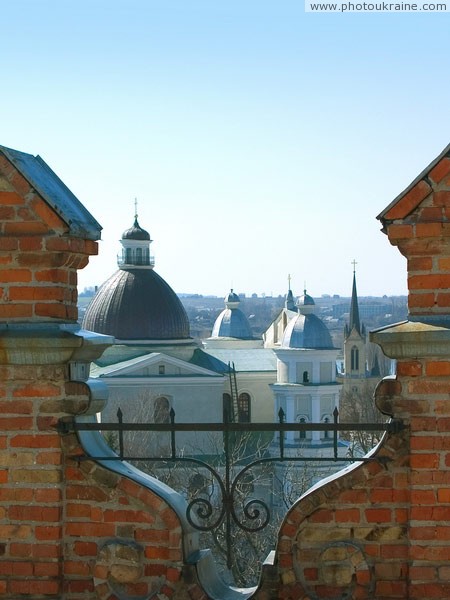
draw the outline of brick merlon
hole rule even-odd
[[[376,217],[383,223],[383,231],[386,232],[386,226],[394,220],[406,218],[411,212],[415,210],[428,195],[433,192],[434,185],[440,182],[444,177],[450,173],[450,143],[444,149],[406,188]]]
[[[102,227],[77,198],[40,156],[35,156],[5,147],[0,145],[0,156],[7,160],[20,174],[28,183],[67,225],[71,236],[95,241],[100,239]]]

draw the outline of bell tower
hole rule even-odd
[[[344,335],[344,360],[345,378],[362,379],[366,377],[366,336],[364,326],[360,320],[356,281],[356,261],[352,260],[353,270],[353,281],[351,302],[349,319],[349,323],[345,326]]]

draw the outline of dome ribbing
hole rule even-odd
[[[101,333],[115,336],[118,340],[163,340],[188,339],[190,335],[188,318],[181,302],[173,290],[157,273],[150,269],[120,269],[111,276],[100,288],[86,311],[82,326],[86,329]]]

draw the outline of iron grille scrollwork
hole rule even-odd
[[[170,423],[127,423],[123,421],[123,415],[120,407],[117,413],[117,422],[84,422],[61,420],[59,424],[60,433],[84,431],[116,432],[118,436],[118,450],[116,456],[75,456],[78,461],[88,460],[149,461],[156,463],[173,463],[194,465],[207,471],[216,483],[221,494],[215,507],[210,499],[199,496],[189,500],[185,514],[192,527],[203,532],[210,532],[224,526],[228,569],[232,561],[231,549],[232,525],[248,533],[258,532],[266,528],[271,519],[271,512],[266,502],[260,498],[250,498],[243,496],[242,491],[245,487],[245,478],[251,469],[271,463],[294,462],[316,462],[327,461],[347,463],[355,462],[386,461],[385,457],[380,456],[368,457],[338,457],[338,431],[383,431],[393,433],[400,432],[404,427],[402,420],[392,419],[384,423],[339,423],[338,409],[333,410],[333,423],[285,423],[285,412],[281,408],[278,414],[278,423],[238,423],[233,421],[225,409],[223,423],[176,423],[174,410],[170,409]],[[176,433],[189,432],[218,432],[223,434],[223,445],[224,465],[222,469],[198,458],[177,454]],[[332,432],[333,457],[313,456],[294,456],[290,453],[286,453],[285,433],[301,431],[321,431]],[[270,456],[263,456],[237,466],[231,463],[231,450],[232,436],[251,432],[268,432],[273,435],[276,446],[272,444]],[[166,432],[170,434],[170,450],[168,456],[135,456],[125,453],[124,433],[129,431],[148,432]]]

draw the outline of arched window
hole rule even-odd
[[[303,374],[303,383],[309,383],[309,375],[308,371],[304,371]]]
[[[250,409],[251,409],[250,402],[250,395],[244,392],[239,395],[238,400],[238,422],[243,423],[249,423],[251,418],[251,414]]]
[[[132,249],[130,248],[126,248],[125,255],[125,263],[128,264],[132,264]]]
[[[154,423],[159,423],[163,424],[166,423],[170,423],[170,405],[169,400],[165,397],[159,397],[155,399],[154,406]]]
[[[357,347],[353,346],[351,350],[351,369],[352,371],[359,370],[359,351]]]
[[[138,247],[136,249],[136,263],[137,265],[141,265],[142,263],[142,248]]]
[[[305,416],[298,416],[297,418],[297,422],[301,424],[305,424],[308,422],[308,418]],[[306,431],[302,430],[300,431],[299,432],[299,438],[302,439],[306,439]]]

